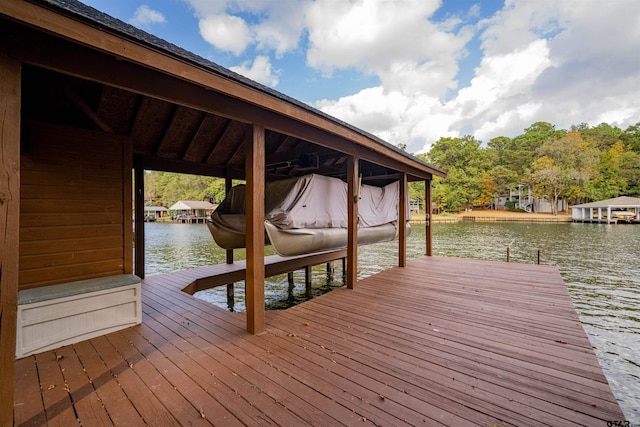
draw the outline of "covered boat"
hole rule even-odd
[[[290,256],[346,247],[348,237],[347,184],[340,179],[314,174],[267,183],[265,190],[265,244],[271,244],[280,256]],[[398,213],[399,185],[397,181],[382,187],[360,185],[358,209],[358,244],[368,244],[392,240],[398,236]],[[212,214],[207,224],[217,244],[226,249],[244,248],[246,244],[245,239],[246,221],[245,214],[245,185],[234,186],[225,199]]]

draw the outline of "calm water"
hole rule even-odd
[[[541,263],[558,266],[568,288],[608,380],[629,421],[640,424],[640,225],[513,223],[457,223],[434,225],[434,255],[497,260],[506,260],[506,247],[510,246],[511,262],[533,263],[537,262],[537,250],[541,250]],[[146,223],[146,271],[147,275],[225,262],[225,252],[215,245],[205,225]],[[269,309],[285,308],[307,299],[303,272],[295,272],[295,286],[289,286],[286,275],[271,277],[265,287],[265,300]],[[396,264],[397,242],[359,247],[358,277],[366,277]],[[314,267],[311,295],[316,296],[343,285],[341,263],[335,262],[335,270],[329,277],[324,266]],[[225,287],[198,293],[197,296],[225,308],[237,311],[244,311],[244,286],[238,282],[234,304],[228,304]],[[407,248],[409,259],[424,255],[424,226],[413,225]],[[244,258],[243,251],[236,251],[236,259]],[[273,254],[271,247],[266,247],[266,254]]]

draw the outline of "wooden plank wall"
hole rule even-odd
[[[21,186],[19,276],[19,288],[24,289],[131,272],[132,246],[132,230],[131,147],[124,138],[103,133],[33,122],[29,130],[29,138],[21,156]]]

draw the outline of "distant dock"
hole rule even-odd
[[[443,216],[444,217],[434,216],[431,221],[435,224],[447,224],[461,222],[520,222],[553,223],[568,223],[572,221],[571,217],[563,215],[561,216],[524,214],[518,215],[519,214],[507,215],[481,213],[479,214]],[[409,222],[416,224],[424,224],[426,220],[422,217],[417,217]]]
[[[461,220],[467,222],[534,222],[557,223],[566,223],[571,222],[571,218],[562,216],[537,216],[533,217],[527,216],[470,216],[466,215],[461,217]]]

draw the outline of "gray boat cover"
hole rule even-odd
[[[314,174],[267,183],[265,190],[265,219],[281,229],[320,228],[346,228],[348,223],[347,200],[347,184],[340,179]],[[358,207],[359,227],[372,227],[396,221],[398,216],[399,185],[397,181],[382,187],[361,185]],[[215,212],[212,219],[220,221],[227,214],[245,214],[245,185],[234,186]]]

